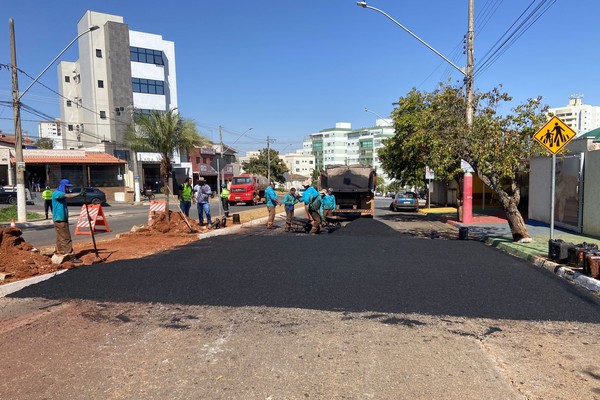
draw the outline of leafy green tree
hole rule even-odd
[[[315,187],[316,189],[320,183],[320,172],[319,170],[315,168],[312,173],[311,176],[311,186]]]
[[[253,157],[247,162],[242,163],[243,168],[247,173],[261,175],[266,177],[269,176],[269,168],[270,170],[270,176],[271,180],[281,183],[285,181],[284,173],[288,171],[288,169],[284,162],[279,157],[279,152],[273,149],[263,148],[265,149],[260,150],[258,157]],[[269,166],[269,161],[270,163],[270,169]]]
[[[376,190],[379,191],[383,191],[383,190],[385,186],[385,181],[383,177],[379,176],[377,176],[376,179]]]
[[[134,115],[134,123],[126,134],[125,140],[133,150],[157,152],[161,154],[160,171],[163,187],[168,189],[168,182],[172,172],[172,162],[173,154],[177,151],[183,149],[190,151],[196,146],[201,146],[211,142],[205,137],[201,136],[198,132],[194,121],[181,118],[174,110],[163,112],[154,110],[149,114],[139,113]],[[166,210],[168,219],[169,201],[169,197],[167,194],[166,199]]]
[[[54,143],[53,139],[49,138],[40,138],[35,142],[35,146],[39,149],[53,149],[54,147]]]
[[[529,237],[523,218],[517,207],[520,200],[520,182],[528,170],[528,160],[540,150],[533,139],[534,132],[546,120],[547,108],[541,105],[538,99],[531,99],[513,109],[507,115],[500,115],[498,111],[513,99],[499,87],[487,93],[476,93],[474,121],[471,131],[466,124],[464,95],[459,88],[441,84],[436,91],[429,93],[413,90],[399,100],[399,105],[393,112],[395,136],[388,140],[379,153],[384,170],[405,185],[417,185],[423,178],[425,166],[433,168],[437,179],[442,181],[459,180],[462,175],[460,160],[465,160],[472,166],[478,177],[496,193],[505,212],[515,241]]]

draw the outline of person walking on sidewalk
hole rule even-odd
[[[221,200],[225,218],[229,217],[229,197],[230,193],[228,189],[227,188],[227,184],[223,183],[221,186]]]
[[[275,207],[280,203],[274,190],[275,182],[271,181],[269,185],[265,191],[265,198],[269,215],[268,214],[267,227],[269,230],[274,228],[273,224],[275,217]]]
[[[206,182],[204,178],[200,178],[197,184],[195,185],[194,190],[196,198],[199,221],[200,225],[203,226],[204,218],[203,214],[206,214],[207,222],[208,226],[212,225],[209,200],[210,200],[211,191],[210,187]]]
[[[47,185],[42,193],[42,198],[44,201],[45,220],[46,219],[50,218],[49,217],[48,211],[52,212],[52,193],[53,193]]]
[[[179,186],[179,191],[178,195],[180,203],[180,207],[184,214],[189,218],[189,211],[191,207],[192,193],[192,188],[190,183],[192,179],[188,177],[185,179],[183,184]]]
[[[286,214],[286,224],[285,231],[288,232],[292,230],[292,222],[294,215],[295,204],[299,203],[296,194],[296,190],[293,186],[285,196],[283,201]]]
[[[72,185],[68,179],[61,179],[56,190],[52,194],[52,216],[56,234],[56,245],[55,254],[62,257],[67,256],[71,256],[70,261],[74,263],[80,263],[81,260],[72,256],[73,251],[72,242],[68,221],[68,209],[66,199],[81,195],[83,196],[85,188],[82,188],[82,193],[68,193]]]

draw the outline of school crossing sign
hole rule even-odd
[[[558,117],[554,116],[534,135],[534,139],[547,149],[553,154],[555,154],[561,150],[565,146],[576,136],[576,133]]]

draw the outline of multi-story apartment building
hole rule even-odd
[[[303,153],[315,156],[315,168],[322,169],[329,165],[349,165],[356,164],[369,165],[375,168],[379,176],[381,176],[389,183],[388,179],[381,168],[381,164],[377,155],[378,150],[383,146],[383,140],[390,138],[394,135],[394,130],[388,120],[377,119],[374,127],[352,129],[351,123],[336,123],[335,128],[325,129],[317,133],[312,134],[305,138],[303,144]]]
[[[564,107],[550,108],[549,112],[557,116],[573,129],[579,136],[599,127],[600,127],[600,107],[583,104],[582,97],[581,95],[572,95],[570,97],[568,105]]]
[[[66,149],[85,148],[109,153],[132,162],[124,137],[131,124],[134,112],[164,111],[177,108],[177,86],[174,42],[165,40],[159,35],[130,30],[123,17],[91,11],[87,11],[77,24],[78,33],[83,33],[94,25],[100,28],[83,35],[78,41],[79,59],[74,62],[61,62],[58,67],[59,89],[61,97],[60,111],[62,123],[62,146]],[[159,181],[157,157],[140,154],[138,160],[144,162],[145,181]],[[187,161],[187,154],[174,154],[175,174],[191,176],[191,166]]]
[[[39,139],[45,138],[53,140],[53,149],[64,149],[63,145],[62,134],[62,129],[61,122],[58,118],[56,121],[43,121],[38,124],[39,132]]]
[[[283,161],[287,167],[290,174],[297,175],[301,175],[310,178],[315,168],[315,156],[311,154],[304,154],[302,149],[292,153],[288,153],[280,156]]]

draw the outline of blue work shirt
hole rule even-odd
[[[277,196],[273,187],[271,186],[270,186],[266,188],[265,193],[265,197],[266,203],[268,207],[273,207],[278,203]]]
[[[327,210],[328,209],[335,210],[336,206],[335,197],[332,193],[332,195],[327,195],[323,196],[322,201],[322,208]]]
[[[300,201],[307,205],[311,203],[311,202],[315,197],[319,195],[318,191],[313,187],[311,186],[306,189],[305,190]]]
[[[53,221],[58,222],[68,222],[68,209],[66,201],[66,193],[57,189],[52,194],[52,217]]]

